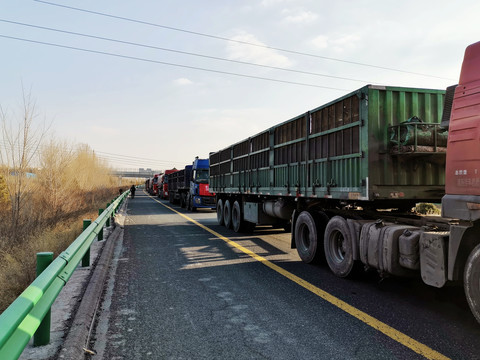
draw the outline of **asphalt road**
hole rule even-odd
[[[354,280],[339,279],[332,275],[326,265],[309,265],[301,262],[295,250],[290,249],[290,235],[268,227],[258,228],[252,235],[240,235],[217,225],[215,212],[207,210],[189,213],[177,206],[151,198],[139,191],[135,199],[129,200],[123,244],[119,244],[106,291],[92,349],[98,352],[94,359],[390,359],[448,358],[457,359],[480,359],[480,328],[471,315],[461,287],[452,286],[442,289],[430,288],[417,279],[380,278],[374,273],[366,274]],[[210,232],[188,219],[192,219],[214,232]],[[189,217],[184,217],[173,211],[169,207]]]

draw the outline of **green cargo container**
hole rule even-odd
[[[402,200],[407,204],[420,201],[439,202],[444,192],[446,139],[447,133],[440,125],[443,109],[445,91],[368,85],[358,90],[210,155],[210,189],[218,194],[251,194],[255,195],[310,198],[321,198],[375,202],[389,206]]]

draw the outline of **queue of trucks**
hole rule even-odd
[[[156,175],[151,179],[147,179],[145,183],[145,187],[149,193],[162,199],[166,199],[173,204],[180,204],[181,208],[186,208],[190,211],[195,211],[199,208],[216,209],[215,195],[209,191],[209,160],[196,157],[191,166],[187,165],[181,170],[174,169],[166,170],[165,173]],[[156,192],[154,186],[149,184],[158,183]]]
[[[302,261],[309,263],[324,261],[335,275],[341,278],[349,277],[358,271],[373,269],[383,276],[419,277],[428,285],[440,288],[449,282],[463,283],[467,301],[474,316],[480,323],[480,42],[466,48],[458,86],[449,87],[447,91],[437,90],[368,85],[328,103],[215,152],[209,154],[209,168],[202,168],[202,176],[194,175],[191,166],[168,175],[172,182],[169,200],[191,209],[204,203],[196,197],[209,192],[208,204],[216,207],[218,223],[237,232],[250,232],[258,225],[273,225],[291,231],[291,246],[296,249]],[[441,216],[422,216],[411,210],[419,203],[441,203]],[[192,183],[200,186],[192,190]]]

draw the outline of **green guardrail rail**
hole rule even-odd
[[[0,316],[0,360],[18,359],[30,340],[35,334],[58,295],[81,261],[83,266],[89,266],[90,246],[99,233],[103,234],[103,228],[105,224],[109,224],[110,217],[114,215],[119,207],[128,195],[130,191],[125,191],[107,206],[105,210],[78,236],[68,248],[59,255],[22,293]]]

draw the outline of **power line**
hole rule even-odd
[[[118,160],[96,155],[96,156],[99,160],[104,161],[113,166],[114,163],[119,164],[121,164],[121,166],[130,166],[136,168],[157,168],[155,169],[168,168],[174,165],[168,165],[159,163],[149,162],[145,162]]]
[[[109,38],[81,33],[58,29],[36,25],[23,23],[4,19],[0,19],[1,22],[9,23],[17,25],[29,27],[72,35],[90,38],[129,45],[164,51],[199,57],[216,60],[230,62],[239,64],[248,65],[271,69],[284,71],[303,74],[337,79],[365,83],[373,83],[370,81],[336,76],[299,70],[285,68],[236,60],[189,52],[144,44]]]
[[[112,162],[132,165],[136,167],[153,167],[160,168],[167,167],[167,168],[175,165],[177,163],[165,162],[160,160],[156,161],[135,160],[115,157],[96,154],[95,156],[98,158],[108,162]]]
[[[166,163],[172,163],[172,164],[176,163],[176,162],[165,160],[154,159],[148,158],[139,157],[126,155],[115,154],[106,152],[96,151],[94,152],[97,153],[102,154],[115,156],[117,157],[133,159],[148,161],[154,161]]]
[[[92,155],[94,155],[97,159],[109,162],[123,163],[124,164],[133,165],[136,167],[146,167],[148,166],[143,164],[149,164],[148,168],[149,167],[156,167],[160,168],[173,166],[179,162],[157,159],[153,159],[138,157],[117,154],[109,153],[93,150],[91,150]],[[2,140],[0,140],[0,152],[2,147],[6,151],[21,151],[22,147],[18,144],[13,144],[13,146]],[[75,156],[76,150],[68,151],[61,151],[68,155]],[[32,154],[37,155],[41,154],[41,150],[37,149],[32,152]]]
[[[232,39],[214,35],[188,30],[149,22],[115,15],[89,10],[55,3],[41,0],[33,0],[36,2],[49,5],[92,14],[126,21],[176,31],[204,37],[247,45],[264,48],[299,55],[317,58],[325,60],[333,61],[355,65],[380,69],[397,72],[421,76],[446,80],[456,80],[454,79],[427,74],[402,70],[393,68],[370,64],[352,61],[324,56],[292,50],[274,47],[271,46],[244,41]]]
[[[185,65],[166,62],[150,59],[142,58],[95,50],[81,48],[58,44],[28,39],[9,36],[0,34],[0,37],[21,41],[39,44],[68,49],[116,57],[152,63],[184,68],[209,72],[240,77],[283,83],[312,87],[341,91],[349,91],[348,89],[344,89],[324,86],[312,84],[302,83],[284,80],[263,77],[230,72],[217,70]]]

